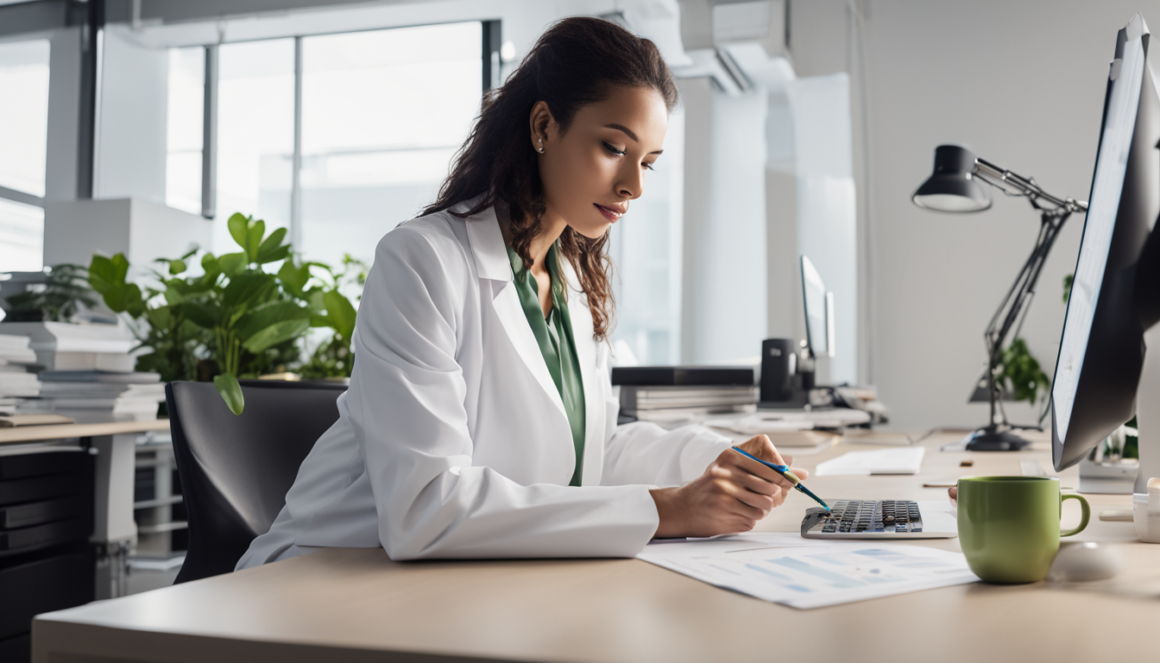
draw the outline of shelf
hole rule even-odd
[[[186,529],[189,524],[185,521],[173,521],[173,522],[151,525],[138,525],[138,534],[158,534],[177,530]]]
[[[169,497],[153,499],[154,500],[145,500],[134,503],[134,510],[138,510],[172,505],[181,503],[184,498],[180,495],[174,495]]]

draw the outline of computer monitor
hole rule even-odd
[[[1160,239],[1151,232],[1160,208],[1160,106],[1153,67],[1149,57],[1150,36],[1142,17],[1138,14],[1118,35],[1114,59],[1110,71],[1092,188],[1051,391],[1053,463],[1057,471],[1077,463],[1105,437],[1132,417],[1145,352],[1143,333],[1160,319]]]
[[[808,349],[813,357],[825,356],[834,357],[834,347],[835,333],[834,328],[833,293],[827,291],[823,280],[811,261],[803,254],[800,259]]]

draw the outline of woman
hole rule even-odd
[[[340,418],[308,455],[271,531],[257,538],[237,566],[244,568],[329,547],[383,547],[392,559],[635,555],[653,536],[705,536],[747,530],[785,499],[789,484],[773,471],[729,449],[728,439],[693,426],[668,432],[645,422],[616,427],[618,405],[611,392],[608,363],[612,305],[605,248],[608,230],[642,192],[646,173],[661,154],[668,116],[678,99],[675,84],[655,45],[603,20],[572,17],[548,29],[502,89],[488,93],[479,118],[437,200],[423,215],[389,232],[379,244],[361,304],[354,344],[357,359],[348,392],[339,399]],[[742,445],[750,453],[780,463],[783,459],[761,435]]]

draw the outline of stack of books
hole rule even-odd
[[[676,423],[694,420],[716,414],[754,411],[758,398],[754,369],[745,367],[614,367],[612,373],[612,385],[620,387],[621,418],[633,418],[637,420]]]
[[[46,322],[0,323],[0,339],[19,338],[33,351],[39,379],[39,397],[26,399],[17,404],[16,412],[20,414],[58,414],[72,417],[79,423],[94,423],[115,421],[156,419],[159,404],[165,400],[164,387],[157,373],[134,373],[135,357],[130,353],[138,343],[127,330],[117,325]]]
[[[29,339],[24,337],[0,335],[0,415],[13,415],[23,398],[37,396],[41,387],[36,374],[29,371],[30,365],[36,362],[35,353],[29,348]]]
[[[127,330],[114,324],[79,324],[59,322],[0,322],[0,335],[27,336],[35,356],[35,362],[44,370],[130,372],[134,370],[136,358],[130,352],[138,343]]]
[[[39,398],[26,400],[19,407],[20,414],[57,414],[71,417],[78,423],[94,423],[114,421],[136,421],[157,419],[158,405],[165,400],[165,387],[157,373],[85,371],[45,371],[40,374],[41,387]]]

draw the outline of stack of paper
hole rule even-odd
[[[819,464],[816,469],[815,476],[852,475],[909,475],[918,474],[926,450],[923,446],[851,452]]]
[[[978,581],[962,554],[927,547],[878,542],[834,542],[821,545],[792,533],[743,534],[705,541],[675,543],[651,543],[639,554],[638,558],[710,584],[799,609],[814,608]]]
[[[0,414],[13,414],[23,397],[34,397],[38,395],[40,387],[37,376],[29,371],[29,365],[35,363],[35,355],[29,346],[29,339],[24,337],[0,335]]]
[[[80,423],[155,419],[159,403],[164,402],[164,388],[157,373],[133,373],[135,358],[131,353],[137,342],[127,330],[117,325],[46,322],[25,322],[21,323],[0,323],[0,338],[21,338],[35,354],[35,362],[41,367],[39,398],[25,400],[17,405],[16,412],[24,414],[54,413],[73,417]]]
[[[41,382],[40,398],[23,402],[18,410],[22,413],[55,413],[72,417],[79,423],[133,420],[151,420],[156,418],[159,404],[165,400],[165,387],[157,373],[124,373],[89,371],[46,371],[40,374]]]

